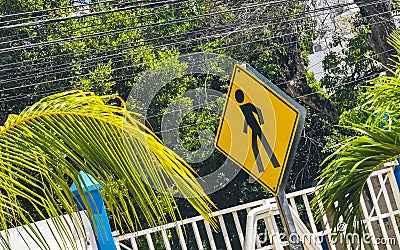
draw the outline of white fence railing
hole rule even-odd
[[[132,250],[185,249],[209,249],[214,250],[229,249],[244,249],[245,241],[247,246],[251,246],[255,249],[287,249],[289,237],[284,237],[281,220],[274,198],[257,201],[221,210],[213,213],[220,223],[220,232],[214,232],[204,218],[199,216],[168,224],[124,235],[115,236],[115,241],[119,249]],[[355,240],[352,249],[365,249],[368,242],[373,249],[399,249],[400,236],[399,232],[400,218],[400,194],[392,168],[388,167],[374,172],[367,182],[362,199],[362,210],[366,231],[369,237],[364,240],[364,245],[359,243],[355,237],[346,239],[350,241]],[[305,249],[343,249],[343,239],[334,237],[330,225],[330,214],[323,216],[322,223],[315,223],[313,213],[310,207],[310,200],[315,194],[315,188],[310,188],[287,194],[288,201],[291,207],[300,239],[304,241]],[[249,213],[257,216],[253,221],[253,230],[248,229],[252,227],[248,225],[246,234],[246,219]],[[245,250],[253,250],[249,247]]]

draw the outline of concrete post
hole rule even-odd
[[[92,176],[81,171],[79,174],[80,176],[79,182],[83,187],[84,194],[86,198],[89,202],[91,208],[94,214],[90,218],[96,238],[96,242],[99,250],[117,250],[112,236],[111,229],[103,200],[101,195],[99,191],[103,188]],[[87,210],[78,191],[75,183],[73,183],[70,188],[73,193],[77,199],[77,203],[79,210]]]

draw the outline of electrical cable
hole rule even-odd
[[[71,5],[62,7],[46,9],[38,10],[33,11],[16,13],[3,15],[4,16],[0,16],[0,20],[3,18],[9,18],[17,16],[25,15],[29,15],[33,14],[46,12],[47,13],[52,11],[56,11],[61,10],[73,8],[79,8],[83,5],[81,4],[73,4],[75,5]],[[90,2],[83,4],[86,6],[90,6],[97,5],[105,3],[110,3],[115,2],[124,4],[128,2],[121,2],[117,0],[104,0],[102,1]],[[128,1],[131,3],[147,3],[150,1],[146,0],[147,1],[139,0],[135,0],[135,2]],[[40,18],[45,16],[48,14],[37,17],[41,17]],[[17,19],[15,20],[19,20],[21,19]]]
[[[350,82],[347,82],[343,84],[332,87],[333,88],[338,88],[336,87],[344,86],[351,83],[355,82],[360,81],[366,78],[367,77],[362,77],[362,78],[354,80]],[[6,99],[0,100],[0,102],[4,102],[9,100],[13,100],[12,97],[7,97]],[[279,86],[287,83],[290,81],[285,81],[274,85]],[[358,60],[355,62],[367,60],[369,58],[366,58]],[[23,95],[17,96],[15,97],[27,97],[24,93]],[[132,77],[137,75],[133,74],[131,75],[126,76],[128,77]],[[309,94],[308,95],[314,94],[319,92],[314,92]],[[337,66],[333,68],[332,69],[340,67],[340,65]],[[319,72],[321,73],[315,73],[317,74],[321,74],[325,72]],[[114,81],[117,79],[113,78],[112,81]],[[388,51],[383,51],[385,52],[381,52],[381,53],[385,53]],[[73,85],[70,89],[74,89]],[[248,54],[245,52],[241,53],[244,54]],[[327,89],[331,89],[332,88],[327,88]],[[17,98],[20,99],[22,98]],[[56,91],[55,93],[57,93]],[[254,50],[253,51],[254,53]]]
[[[45,60],[52,58],[54,58],[55,56],[51,57],[47,57],[33,60],[29,61],[26,62],[31,62],[33,63],[38,60],[43,59],[47,59]],[[16,65],[24,62],[18,62],[16,63],[11,63],[13,64],[12,65]],[[68,55],[72,55],[77,52],[73,52],[75,53],[68,53]],[[4,66],[8,66],[11,65],[11,64],[5,64],[7,65],[2,65],[4,68]],[[133,43],[135,42],[127,42],[129,43],[125,43],[128,44]],[[92,51],[96,51],[96,49],[91,49],[93,50],[89,50]],[[61,56],[60,55],[59,53],[56,57],[57,57]],[[112,47],[107,47],[110,48],[114,48]],[[118,45],[121,46],[121,45],[122,44]],[[299,19],[301,19],[300,17]]]
[[[31,78],[32,77],[37,77],[45,75],[51,75],[55,73],[60,73],[63,71],[67,71],[68,67],[66,69],[65,66],[73,66],[76,64],[82,63],[89,62],[94,65],[79,68],[82,69],[88,69],[92,66],[96,66],[98,61],[110,60],[122,57],[130,54],[132,51],[127,51],[109,55],[96,57],[93,60],[93,54],[91,54],[89,58],[81,60],[75,60],[71,62],[57,65],[58,69],[45,71],[40,74],[35,73],[26,75],[26,73],[31,73],[37,70],[23,71],[19,73],[23,73],[23,77],[14,78],[10,80],[11,79],[0,80],[0,84],[6,82],[8,83]],[[193,39],[178,41],[171,43],[145,47],[145,49],[154,49],[172,46],[182,45],[191,42],[198,42],[202,40],[206,40],[215,38],[219,38],[222,36],[229,35],[242,32],[242,30],[230,31],[223,33],[217,29],[215,33],[219,33],[218,34],[205,37],[200,37]],[[259,26],[249,27],[248,26],[246,31],[260,28],[264,28],[264,24]],[[263,37],[269,39],[279,38],[283,36],[274,36],[270,37]],[[132,49],[141,47],[140,45],[131,47]],[[296,34],[296,32],[285,34],[286,35]],[[252,36],[262,34],[260,33],[256,33]],[[122,62],[120,60],[113,62]],[[228,27],[228,31],[231,27]],[[200,34],[204,34],[201,31]],[[21,75],[19,74],[13,74],[16,75]],[[98,53],[103,53],[102,51]],[[246,26],[246,24],[243,25]],[[5,70],[0,70],[1,71]]]
[[[59,73],[68,72],[63,66],[67,66],[65,65],[58,65],[58,67],[62,67],[64,68],[59,68],[59,70],[47,71],[42,72],[41,74],[37,74],[25,75],[22,77],[10,79],[7,79],[0,81],[0,83],[8,83],[17,82],[21,80],[24,80],[29,79],[32,77],[48,76]],[[119,53],[115,55],[111,55],[110,57],[97,57],[95,60],[109,60],[117,58],[120,56]],[[269,39],[279,38],[282,36],[276,36],[274,37],[264,37],[255,41],[254,42],[264,41],[262,40]],[[175,44],[171,44],[161,45],[157,48],[160,48],[165,46],[178,45],[183,43],[180,43],[176,42]],[[114,65],[116,63],[125,61],[125,59],[120,59],[122,60],[113,61]],[[76,77],[90,76],[90,73],[86,73],[88,74],[75,76]],[[77,63],[79,63],[79,61],[75,61],[69,64],[72,66]],[[218,38],[213,36],[203,38],[205,39],[214,38]],[[230,45],[223,47],[216,48],[219,49],[224,49],[228,47]],[[113,70],[127,69],[124,67],[120,68],[117,68]],[[150,48],[155,49],[158,47],[156,46],[152,47],[148,47],[147,49]],[[82,69],[89,69],[89,66],[85,67],[80,68]],[[296,34],[296,32],[291,33],[285,34],[286,35]],[[283,42],[282,46],[286,45],[290,44],[284,43]],[[65,79],[64,77],[63,79],[55,80],[56,81],[60,81]],[[132,66],[128,66],[128,68],[134,67]],[[92,65],[96,67],[97,64]],[[253,43],[253,41],[250,41],[250,43]],[[223,35],[225,34],[221,34],[219,35]],[[89,59],[93,61],[93,59]],[[262,27],[264,26],[259,26]],[[231,33],[233,32],[228,32]],[[194,41],[189,41],[192,42]],[[123,53],[122,56],[124,55]],[[23,72],[26,73],[28,72]]]
[[[46,81],[44,81],[36,83],[26,84],[27,85],[9,87],[9,88],[0,89],[0,93],[7,91],[12,90],[30,87],[34,87],[45,84],[58,82],[63,81],[67,81],[72,80],[76,78],[80,78],[84,77],[89,76],[92,74],[90,72],[85,74],[79,75],[71,76],[58,79]],[[128,69],[138,66],[136,65],[129,65],[127,66],[116,68],[113,69],[114,72],[118,70],[127,69]],[[256,41],[258,42],[259,41],[263,41],[263,39],[260,39]],[[247,43],[242,43],[238,45],[246,44]]]
[[[12,29],[17,28],[24,28],[41,25],[46,25],[52,23],[70,20],[79,18],[90,17],[105,14],[113,13],[121,11],[134,10],[134,9],[150,7],[156,7],[162,5],[176,3],[182,3],[189,0],[160,0],[162,1],[153,2],[146,5],[134,6],[120,8],[108,10],[106,11],[100,11],[91,13],[87,13],[82,15],[62,17],[42,20],[33,22],[19,24],[4,26],[0,26],[0,31]]]
[[[109,52],[107,51],[102,51],[100,52],[91,54],[87,54],[90,58],[85,60],[91,60],[94,54],[100,54]],[[254,27],[250,27],[247,29],[261,28],[265,27],[265,25],[261,25],[259,26]],[[140,41],[143,43],[147,41],[155,40],[157,39],[148,39],[150,40],[146,40]],[[183,33],[184,34],[180,34],[180,36],[186,37],[188,33]],[[125,47],[122,48],[132,48],[139,47],[140,45],[139,46]],[[199,31],[196,30],[194,31],[189,33],[194,34]],[[235,33],[240,32],[242,31],[233,31],[229,33]],[[56,66],[59,67],[65,66],[63,65],[65,64],[60,64]],[[74,62],[68,64],[79,63],[79,61],[74,61],[76,62]],[[2,69],[0,72],[3,71],[3,72],[7,69]],[[284,22],[288,22],[293,20],[287,20]],[[204,31],[204,29],[199,32],[203,33]],[[165,44],[163,45],[167,46],[170,44]],[[228,25],[227,29],[231,28]],[[205,30],[209,30],[211,28],[209,28]],[[175,37],[177,37],[177,35],[172,36]],[[208,39],[208,37],[207,37],[203,39]],[[115,52],[115,50],[111,51],[114,52]],[[119,54],[123,54],[121,53],[116,53]],[[20,63],[24,63],[22,62],[17,62]],[[14,65],[17,63],[13,63]],[[8,65],[4,65],[2,66],[6,66]],[[125,53],[126,54],[130,52]],[[277,23],[272,23],[275,24]],[[245,23],[244,26],[246,25]],[[73,54],[75,53],[70,53]],[[297,18],[296,20],[298,20]],[[59,56],[58,54],[57,56]],[[82,61],[84,61],[83,59]]]
[[[33,93],[30,95],[25,94],[16,96],[15,97],[8,97],[1,99],[0,98],[0,103],[24,99],[31,97],[32,98],[47,95],[45,96],[54,94],[59,93],[62,91],[66,91],[71,90],[76,88],[66,87],[62,87],[60,88],[54,89]]]
[[[161,22],[141,25],[140,27],[131,27],[109,31],[105,31],[92,34],[88,34],[80,36],[75,37],[71,37],[60,39],[32,44],[26,45],[17,46],[6,48],[1,48],[0,53],[7,52],[7,53],[22,50],[22,49],[35,48],[38,46],[46,46],[59,43],[64,42],[89,38],[94,38],[100,36],[104,36],[109,34],[113,34],[113,35],[128,31],[132,31],[152,27],[156,27],[173,24],[184,22],[191,21],[195,19],[199,20],[199,17],[209,17],[218,14],[233,12],[235,11],[235,9],[231,10],[227,10],[210,13],[198,15],[196,17],[182,18],[176,19],[172,21],[168,22]]]
[[[34,87],[45,84],[54,83],[62,81],[72,80],[75,78],[86,76],[90,76],[90,73],[84,75],[72,76],[63,78],[49,81],[47,81],[20,86],[15,86],[13,87],[0,90],[0,93],[6,91],[12,90],[29,87]],[[131,75],[126,75],[119,77],[110,79],[110,82],[120,81],[130,79],[137,75],[135,74]],[[138,65],[128,65],[130,66],[126,66],[118,68],[113,69],[114,74],[116,70],[128,69],[136,66]],[[225,46],[225,48],[230,47],[243,45],[245,44],[257,42],[257,41],[249,41],[250,42],[243,43],[227,46]],[[259,39],[258,41],[262,41],[263,41],[263,39]],[[284,83],[280,83],[276,85],[280,85]],[[297,42],[292,42],[292,44],[293,44]],[[220,49],[222,48],[218,48],[216,49]]]
[[[63,42],[65,42],[87,38],[92,38],[100,36],[104,36],[108,34],[118,34],[127,31],[137,30],[142,28],[155,27],[164,25],[177,24],[175,23],[185,22],[193,20],[193,17],[185,18],[176,19],[172,21],[168,22],[163,22],[148,24],[143,25],[139,27],[133,27],[120,29],[112,31],[98,32],[98,33],[82,35],[83,36],[72,37],[43,42],[32,44],[17,46],[6,48],[0,48],[0,54],[6,52],[13,52],[25,49],[36,48],[49,45],[56,44]],[[238,8],[209,13],[205,14],[197,15],[196,18],[203,17],[210,17],[219,14],[234,12],[239,10],[243,7]],[[331,10],[333,6],[332,6],[328,7],[323,7],[313,10],[309,10],[304,12],[300,12],[293,14],[296,16],[303,15],[311,13],[315,13],[315,11],[320,11]],[[258,4],[251,7],[258,7],[268,5],[269,8],[275,2],[267,2],[269,3]],[[355,4],[350,4],[339,4],[333,5],[339,7],[354,5]],[[377,4],[375,3],[368,3],[364,6],[370,5]],[[385,0],[379,0],[382,1],[387,1]],[[171,0],[176,1],[178,0]]]
[[[215,120],[208,119],[207,120],[200,122],[196,122],[196,124],[190,124],[176,127],[164,130],[155,131],[155,133],[160,133],[167,132],[184,128],[206,123]],[[326,89],[330,90],[345,86],[355,82],[361,81],[368,78],[369,78],[376,74],[371,74],[358,79],[328,88]],[[146,116],[146,118],[150,118],[172,113],[177,112],[186,111],[184,110],[172,110],[172,111],[160,114],[154,115]],[[300,98],[315,94],[318,94],[318,91],[314,92],[296,97],[292,98],[295,99],[300,99]],[[40,95],[34,95],[37,97],[44,95],[48,95],[56,93],[58,93],[58,91],[53,92],[53,89],[51,93],[46,91],[42,93],[42,91]],[[25,96],[20,98],[15,98],[4,100],[0,100],[0,104],[1,103],[6,101],[22,99],[27,97]],[[288,81],[286,82],[280,83],[279,85],[287,83]],[[203,106],[198,106],[199,109]],[[72,89],[67,89],[70,90]],[[192,107],[195,108],[197,107]]]
[[[9,66],[16,66],[19,64],[28,62],[29,63],[34,63],[40,60],[44,60],[48,62],[49,60],[59,56],[64,55],[69,56],[74,55],[80,51],[76,52],[73,52],[65,54],[59,54],[54,56],[44,57],[38,59],[28,60],[21,62],[17,62],[6,64],[0,65],[0,67]],[[216,27],[210,27],[205,29],[200,30],[196,30],[180,34],[176,34],[171,36],[163,37],[163,39],[170,38],[176,38],[180,36],[186,40],[188,35],[195,35],[198,33],[202,35],[203,35],[205,31],[212,30]],[[117,45],[122,49],[126,49],[144,46],[144,44],[140,45],[132,46],[120,46],[122,45],[126,45],[135,44],[135,42],[127,42],[129,43],[124,43]],[[155,38],[153,38],[145,40],[140,40],[140,44],[141,43],[156,41],[160,41],[159,37]],[[94,55],[108,52],[110,51],[99,51],[101,52],[84,54],[81,56],[86,56],[91,57]],[[219,27],[227,27],[227,29],[232,28],[238,26],[232,25],[226,26],[222,25],[224,26],[219,26],[215,31],[219,31],[218,30]],[[106,49],[112,49],[113,53],[115,51],[115,47],[109,46],[110,47],[106,47]],[[91,49],[87,52],[97,51],[98,49],[94,48],[96,49]],[[0,70],[0,72],[5,70],[3,69],[4,70]],[[259,26],[262,27],[264,26]],[[164,44],[167,45],[169,44]]]
[[[76,28],[69,29],[64,31],[65,32],[70,32],[77,31],[90,28],[100,27],[100,28],[105,25],[108,25],[116,23],[120,23],[126,21],[133,20],[145,17],[158,15],[162,13],[166,13],[171,12],[171,10],[167,10],[156,12],[155,13],[153,9],[153,12],[137,16],[119,19],[115,19],[114,18],[112,22],[102,23],[98,23],[91,25],[84,26]],[[18,34],[14,34],[6,36],[0,37],[0,45],[2,45],[12,43],[23,42],[32,39],[39,39],[44,37],[44,35],[29,36],[27,37],[14,39],[10,39],[10,38],[17,37],[21,35],[20,33],[16,33]],[[174,9],[174,11],[185,9],[187,9],[187,6],[181,6],[178,8]],[[22,35],[26,35],[28,33],[22,33]]]

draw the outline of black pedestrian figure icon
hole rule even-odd
[[[266,138],[261,129],[260,125],[264,124],[264,122],[261,110],[255,106],[251,103],[241,104],[244,100],[244,94],[242,90],[239,89],[235,91],[235,98],[237,102],[241,105],[239,106],[243,114],[245,119],[243,132],[247,134],[247,128],[250,127],[252,134],[252,148],[254,156],[255,157],[257,166],[260,173],[264,172],[264,168],[261,157],[259,153],[259,149],[258,145],[257,138],[259,138],[264,148],[274,167],[279,169],[280,165],[273,152]],[[255,116],[256,113],[258,117],[258,122]]]

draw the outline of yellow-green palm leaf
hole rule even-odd
[[[164,146],[155,135],[138,121],[136,114],[127,112],[121,99],[121,107],[106,104],[116,96],[97,96],[92,93],[77,91],[71,91],[50,96],[27,108],[18,115],[11,115],[0,130],[0,189],[3,193],[0,197],[0,222],[3,229],[37,220],[77,211],[74,198],[69,188],[72,183],[76,183],[81,193],[84,187],[80,185],[78,174],[81,170],[93,176],[103,187],[102,194],[115,224],[121,229],[128,228],[135,231],[144,222],[147,227],[163,223],[169,219],[176,220],[178,215],[175,202],[171,195],[179,190],[201,214],[209,219],[211,201],[204,193],[199,183],[195,181],[195,172],[173,152]],[[36,218],[32,217],[28,211],[35,211]]]

